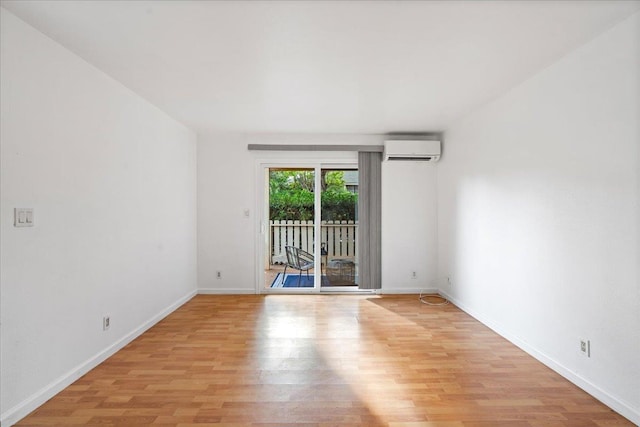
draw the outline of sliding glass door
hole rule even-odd
[[[294,288],[315,288],[315,169],[292,167],[294,168],[269,168],[266,172],[268,190],[268,204],[266,221],[268,225],[266,248],[267,252],[264,287],[275,289]]]
[[[322,264],[325,279],[322,284],[328,288],[345,287],[357,287],[357,245],[358,223],[357,219],[358,179],[358,173],[357,169],[333,168],[321,168],[321,226],[320,230],[321,242]]]
[[[301,292],[331,290],[357,290],[358,282],[357,247],[358,225],[357,216],[358,172],[355,166],[325,167],[317,165],[313,167],[264,166],[262,170],[265,185],[264,194],[263,220],[261,226],[261,238],[263,271],[261,289],[273,292]]]

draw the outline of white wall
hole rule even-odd
[[[507,336],[635,422],[640,422],[640,249],[640,177],[640,83],[640,14],[636,14],[445,132],[445,155],[438,166],[439,275],[451,277],[452,285],[444,290],[464,309]],[[579,354],[579,338],[591,340],[591,359]]]
[[[103,73],[2,9],[1,32],[1,277],[1,409],[3,425],[8,425],[34,408],[196,291],[196,137],[193,133]],[[35,208],[35,228],[13,228],[13,207]],[[102,316],[111,315],[111,329],[102,332]]]
[[[247,144],[344,144],[353,145],[382,144],[383,137],[379,135],[334,135],[221,134],[200,136],[198,143],[198,284],[200,291],[216,293],[255,292],[257,269],[256,243],[259,227],[259,193],[264,190],[258,188],[257,165],[262,162],[293,161],[350,161],[357,165],[357,154],[352,152],[289,152],[247,151]],[[393,230],[393,233],[383,231],[384,245],[389,245],[390,250],[383,249],[383,292],[407,292],[409,288],[418,289],[435,275],[435,174],[431,165],[408,166],[405,162],[404,167],[383,166],[383,203],[406,202],[411,209],[383,208],[383,230]],[[424,239],[407,239],[414,233],[424,235]],[[251,209],[251,219],[244,218],[244,209]],[[418,279],[410,279],[412,270],[418,270]],[[222,271],[222,279],[215,278],[218,270]]]
[[[428,290],[437,291],[439,285],[436,281],[437,261],[437,224],[436,163],[420,162],[383,162],[382,169],[382,275],[383,293],[417,293]],[[412,272],[417,272],[414,279]]]
[[[252,158],[247,150],[244,135],[234,134],[213,136],[200,136],[198,143],[198,177],[197,182],[198,196],[198,287],[200,291],[228,293],[255,293],[255,234],[254,167]],[[244,209],[250,209],[250,218],[244,217]],[[216,271],[221,271],[222,275],[221,279],[216,279]]]

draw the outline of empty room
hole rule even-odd
[[[371,426],[407,427],[518,426],[630,426],[640,424],[640,1],[232,1],[0,0],[0,426],[82,425]]]

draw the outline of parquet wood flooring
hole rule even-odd
[[[60,425],[192,426],[209,424],[231,426],[379,426],[402,427],[432,426],[445,427],[478,426],[625,426],[631,423],[452,305],[435,307],[421,304],[415,296],[316,295],[225,296],[199,295],[21,421],[19,426]]]

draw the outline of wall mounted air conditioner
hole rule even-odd
[[[388,140],[384,142],[384,161],[438,161],[441,153],[441,142],[430,140]]]

